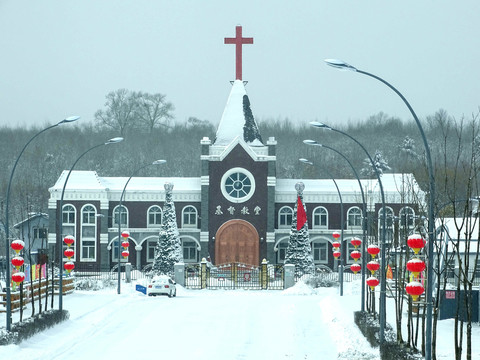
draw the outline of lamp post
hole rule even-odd
[[[42,130],[33,136],[24,146],[17,158],[12,169],[9,181],[7,188],[6,203],[5,214],[5,223],[6,245],[6,330],[9,331],[11,330],[11,290],[10,288],[11,284],[10,279],[11,275],[10,270],[10,259],[9,236],[9,206],[10,190],[13,177],[15,170],[20,159],[28,145],[38,136],[46,131],[51,129],[62,124],[67,123],[73,122],[79,119],[79,116],[71,116],[64,119],[56,124],[50,126]]]
[[[363,207],[362,236],[362,261],[361,274],[362,278],[361,295],[361,311],[363,312],[365,309],[365,275],[366,257],[365,252],[366,242],[367,218],[366,201],[362,184],[359,177],[357,172],[352,164],[349,160],[344,154],[337,150],[327,145],[321,144],[316,141],[312,140],[305,140],[302,142],[308,145],[322,147],[333,151],[338,154],[344,159],[345,159],[351,168],[358,183],[360,188],[362,199]]]
[[[360,70],[353,66],[343,61],[335,59],[326,59],[325,61],[328,65],[341,70],[347,70],[359,73],[373,78],[383,83],[396,93],[406,105],[414,119],[421,135],[425,150],[427,160],[427,164],[429,176],[429,189],[428,226],[428,235],[429,239],[427,252],[429,260],[427,264],[427,308],[426,331],[426,360],[431,360],[432,354],[432,320],[433,306],[432,302],[433,286],[433,261],[434,223],[435,181],[432,163],[430,149],[422,126],[414,110],[404,96],[393,86],[385,80],[373,74]]]
[[[118,222],[118,240],[117,238],[118,246],[118,275],[117,294],[121,294],[121,269],[120,265],[121,261],[120,253],[121,237],[121,214],[123,209],[122,207],[122,203],[128,183],[129,183],[133,176],[143,169],[149,166],[154,165],[158,165],[165,164],[167,160],[157,160],[147,164],[135,170],[128,179],[125,184],[119,200],[118,213],[117,224]],[[128,241],[128,237],[124,240]]]
[[[340,238],[341,238],[340,242],[342,247],[340,253],[339,277],[340,287],[340,296],[343,296],[343,279],[344,261],[345,257],[344,256],[344,252],[346,257],[346,251],[344,251],[345,245],[344,244],[344,209],[343,205],[342,196],[337,183],[334,177],[325,169],[323,169],[327,172],[334,184],[338,193],[340,202],[340,216],[341,228],[340,226],[341,231]],[[313,162],[310,161],[304,158],[298,160],[308,165],[314,166]]]
[[[89,152],[99,147],[106,145],[115,144],[123,141],[123,137],[117,137],[111,139],[104,143],[98,144],[90,148],[81,154],[75,161],[67,174],[62,190],[59,206],[59,233],[57,237],[58,245],[59,267],[59,310],[62,311],[63,309],[63,253],[62,249],[63,215],[63,203],[64,195],[67,183],[70,176],[75,166],[81,158]]]
[[[380,187],[382,206],[382,226],[381,241],[382,247],[381,264],[384,269],[381,272],[380,300],[379,313],[380,313],[379,320],[379,342],[383,343],[385,338],[386,312],[386,275],[385,271],[386,261],[386,219],[385,196],[380,174],[376,165],[371,156],[366,149],[360,142],[350,135],[340,130],[331,127],[325,124],[318,122],[311,122],[310,124],[315,127],[318,128],[334,131],[348,137],[361,147],[361,148],[367,156],[373,168]]]

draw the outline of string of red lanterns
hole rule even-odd
[[[64,268],[68,275],[75,268],[75,264],[74,263],[71,259],[74,255],[74,251],[71,247],[74,243],[75,242],[75,238],[71,235],[66,235],[63,240],[66,245],[67,245],[67,249],[64,250],[64,254],[68,259],[68,261],[64,263]]]
[[[417,300],[425,291],[424,287],[421,282],[418,281],[421,273],[425,270],[426,266],[425,262],[419,258],[413,258],[406,263],[406,269],[413,274],[413,280],[407,284],[405,289],[408,294],[412,297],[413,301],[417,301]],[[415,255],[418,255],[421,249],[425,247],[426,242],[421,235],[417,234],[413,234],[408,237],[407,241],[407,245],[414,251]]]
[[[332,233],[332,237],[336,240],[332,242],[333,251],[333,255],[335,259],[338,259],[341,255],[341,250],[340,252],[341,243],[337,240],[339,239],[341,235],[340,233],[335,231],[335,232]]]
[[[13,257],[11,260],[12,265],[17,269],[17,272],[12,274],[11,279],[16,285],[17,286],[22,283],[25,279],[25,275],[24,272],[20,271],[21,266],[23,266],[24,262],[24,261],[23,257],[19,256],[20,251],[24,249],[25,243],[21,240],[15,240],[11,242],[11,248],[15,251],[17,256]]]
[[[128,251],[129,243],[128,239],[130,235],[129,231],[126,230],[122,232],[121,235],[124,239],[121,244],[122,248],[123,246],[123,250],[121,253],[124,259],[127,259],[129,255],[129,249]]]
[[[367,284],[370,288],[373,293],[375,291],[375,287],[379,285],[379,280],[374,276],[376,271],[380,270],[380,264],[379,262],[375,260],[376,256],[380,253],[380,248],[378,245],[372,244],[367,247],[367,251],[370,256],[371,256],[372,260],[368,262],[366,266],[369,271],[370,269],[371,275],[366,281]]]

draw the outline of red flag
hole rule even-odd
[[[301,229],[304,225],[306,223],[307,219],[306,213],[304,207],[300,198],[300,196],[298,196],[297,203],[297,231]]]

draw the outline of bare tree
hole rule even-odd
[[[138,102],[138,119],[142,126],[146,128],[149,132],[158,126],[169,127],[169,121],[174,118],[172,112],[174,109],[173,103],[165,101],[166,95],[158,93],[152,94],[139,92],[135,94]]]

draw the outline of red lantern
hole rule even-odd
[[[366,266],[369,271],[370,269],[372,276],[375,272],[375,271],[379,270],[381,264],[376,261],[369,261]]]
[[[74,250],[70,248],[67,248],[64,252],[65,257],[67,257],[69,259],[74,256]]]
[[[128,248],[129,246],[129,242],[127,239],[125,242],[124,240],[121,244],[122,247],[124,248]]]
[[[336,249],[340,248],[341,244],[340,242],[336,241],[335,240],[332,244],[332,247]]]
[[[413,281],[406,285],[406,292],[411,296],[412,296],[413,301],[417,301],[418,297],[424,293],[424,289],[423,285],[419,282],[415,281]]]
[[[352,251],[350,255],[354,260],[355,261],[357,261],[361,256],[361,252],[360,252],[356,250]]]
[[[12,275],[12,281],[16,283],[17,285],[23,282],[25,278],[25,274],[22,272],[18,272],[13,274]]]
[[[371,258],[375,258],[378,253],[380,252],[380,248],[376,245],[369,245],[367,249],[367,252],[373,257]]]
[[[420,272],[424,271],[426,267],[425,262],[420,259],[415,258],[410,260],[409,260],[406,265],[407,270],[411,272],[412,272],[415,277],[418,277]]]
[[[336,239],[340,238],[341,234],[340,233],[335,231],[335,232],[332,233],[333,238]]]
[[[372,277],[367,278],[366,282],[369,287],[370,287],[373,292],[375,288],[375,287],[379,285],[379,280],[376,278],[372,276]]]
[[[65,271],[66,269],[67,273],[69,273],[75,268],[75,264],[74,263],[70,261],[71,262],[66,262],[64,265]]]
[[[64,238],[64,240],[65,244],[69,247],[74,244],[75,240],[75,238],[71,235],[69,235]]]
[[[13,240],[11,244],[12,249],[18,254],[24,248],[25,244],[22,240]]]
[[[355,248],[355,249],[359,246],[360,246],[362,242],[361,239],[355,237],[351,239],[351,243]]]
[[[122,232],[121,235],[123,238],[128,238],[130,235],[129,231],[126,230]]]
[[[361,270],[361,268],[360,264],[355,263],[350,266],[351,271],[355,274]]]
[[[11,260],[12,265],[16,267],[17,271],[24,263],[24,259],[22,257],[18,256],[14,257]]]
[[[129,255],[129,251],[127,250],[123,250],[121,253],[121,255],[125,258],[123,259],[127,259]]]
[[[336,249],[333,253],[334,258],[337,259],[341,256],[341,252],[337,250]]]
[[[422,248],[424,248],[426,242],[425,241],[422,237],[421,235],[417,234],[412,234],[414,235],[410,235],[407,240],[407,245],[411,248],[412,248],[415,254],[419,254],[418,253]]]

